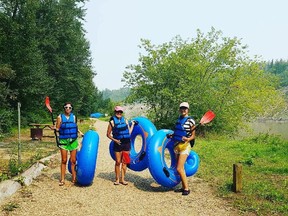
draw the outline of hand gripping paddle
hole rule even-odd
[[[50,105],[50,100],[48,96],[46,96],[45,103],[45,104],[47,108],[51,114],[51,116],[53,125],[54,127],[55,123],[53,115],[52,109]],[[59,148],[59,142],[57,134],[56,129],[54,129],[54,133],[56,140],[57,145]]]

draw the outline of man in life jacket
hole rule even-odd
[[[130,135],[133,130],[135,122],[133,120],[130,128],[128,121],[123,117],[123,108],[120,106],[116,106],[114,109],[114,114],[110,119],[107,130],[107,137],[113,141],[114,143],[113,149],[115,154],[115,180],[114,185],[118,185],[121,184],[125,185],[129,184],[125,181],[125,176],[127,168],[128,161],[127,160],[127,156],[129,159],[129,155],[131,147]]]
[[[72,183],[74,184],[76,181],[76,173],[75,169],[76,159],[76,153],[78,146],[78,131],[82,137],[83,133],[78,129],[77,124],[76,117],[72,112],[72,105],[70,102],[66,102],[63,107],[64,109],[64,113],[60,114],[57,118],[56,123],[56,131],[59,132],[59,142],[58,147],[60,148],[61,158],[61,175],[60,179],[59,186],[63,186],[65,183],[65,178],[67,159],[68,151],[70,151],[71,173],[72,171]]]
[[[188,115],[189,109],[189,104],[186,102],[182,102],[179,107],[180,116],[177,120],[172,138],[175,144],[174,145],[174,151],[176,155],[177,161],[177,172],[179,173],[182,183],[182,188],[180,189],[175,190],[175,192],[182,192],[182,195],[188,195],[190,192],[188,185],[187,177],[185,172],[184,165],[189,154],[191,149],[190,142],[195,140],[195,132],[194,128],[195,126],[195,122],[193,118]]]

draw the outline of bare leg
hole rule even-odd
[[[122,153],[120,152],[115,152],[115,182],[118,183],[119,183],[120,175],[120,171],[121,159]]]
[[[177,168],[177,172],[179,173],[182,183],[182,187],[184,190],[188,190],[189,188],[188,189],[188,184],[187,177],[185,172],[184,165],[188,156],[187,154],[180,154],[178,159]]]
[[[122,159],[122,163],[121,174],[121,181],[120,182],[125,185],[128,183],[125,181],[125,176],[127,169],[127,164],[123,161],[123,157]],[[126,151],[128,154],[129,156],[129,151]]]
[[[64,184],[66,170],[67,158],[67,150],[61,149],[60,148],[61,158],[61,163],[60,170],[61,172],[60,183],[63,182]]]
[[[72,178],[72,182],[75,183],[76,181],[76,172],[75,168],[76,162],[76,156],[77,150],[72,150],[74,151],[70,151],[70,158],[71,166]]]

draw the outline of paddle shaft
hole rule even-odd
[[[55,126],[55,122],[54,120],[52,108],[51,109],[49,97],[46,97],[46,99],[45,103],[47,108],[51,114],[51,115],[53,126]],[[56,140],[57,145],[59,148],[59,142],[57,133],[56,129],[54,129],[54,133]]]

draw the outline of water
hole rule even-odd
[[[270,134],[279,135],[283,138],[288,140],[288,121],[279,121],[267,120],[265,121],[259,121],[252,123],[250,123],[250,125],[252,129],[254,134],[262,133],[266,133]]]

